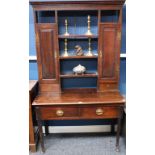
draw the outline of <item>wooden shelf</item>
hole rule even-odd
[[[80,75],[81,74],[77,75],[74,74],[71,73],[67,74],[61,74],[60,77],[63,78],[72,78],[85,77],[97,77],[99,75],[96,73],[89,73],[82,74]]]
[[[85,39],[89,38],[96,39],[98,38],[98,35],[76,35],[72,34],[68,36],[63,35],[59,35],[60,40],[61,39],[66,39],[64,38],[71,39]]]
[[[92,56],[66,56],[68,57],[61,56],[58,58],[63,59],[87,59],[98,58],[98,56],[96,55]]]

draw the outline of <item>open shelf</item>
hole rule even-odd
[[[85,77],[96,77],[99,75],[96,73],[91,73],[79,74],[75,74],[72,73],[68,74],[63,74],[59,76],[62,78],[72,78]]]
[[[89,39],[87,38],[97,39],[98,37],[98,35],[88,35],[82,34],[84,35],[73,34],[71,34],[67,36],[65,35],[59,35],[60,40],[61,39],[66,39],[64,38],[69,39]]]
[[[91,56],[78,56],[74,55],[76,56],[65,56],[67,57],[61,56],[58,58],[62,59],[97,59],[99,57],[97,55]]]
[[[61,88],[64,89],[76,89],[74,88],[79,89],[84,89],[97,88],[97,77],[92,77],[94,76],[90,77],[83,77],[85,76],[81,77],[80,76],[78,77],[74,77],[76,76],[70,77],[72,76],[68,77],[70,76],[63,78],[61,78]]]
[[[36,18],[37,16],[36,21],[38,23],[55,23],[55,12],[53,11],[44,11],[40,10],[42,11],[36,11]]]
[[[98,33],[98,14],[97,10],[83,10],[79,11],[71,10],[69,11],[58,11],[58,31],[59,35],[63,35],[65,32],[65,21],[67,18],[68,24],[68,33],[71,34],[81,35],[86,34],[86,33],[88,29],[88,15],[89,15],[91,19],[90,20],[90,26],[92,34],[97,35]]]
[[[88,37],[87,39],[85,38],[86,39],[80,38],[82,39],[68,39],[67,42],[67,49],[69,56],[73,56],[77,55],[74,53],[76,53],[75,46],[77,45],[81,46],[83,52],[85,56],[86,56],[86,55],[88,52],[89,45],[88,44]],[[91,41],[91,49],[92,53],[96,56],[98,55],[98,39],[96,39],[92,38]],[[65,47],[64,43],[65,43],[64,39],[59,39],[59,55],[62,56],[63,56]]]
[[[103,23],[110,22],[117,23],[118,21],[119,14],[119,10],[102,10],[101,13],[101,22]]]

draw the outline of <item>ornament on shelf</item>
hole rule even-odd
[[[65,34],[63,35],[68,36],[69,36],[68,29],[68,21],[69,20],[65,19]]]
[[[87,17],[88,21],[87,20],[88,25],[88,30],[86,34],[87,35],[92,35],[92,33],[90,29],[90,21],[91,23],[90,19],[90,15],[88,15],[88,19]]]
[[[80,45],[76,45],[75,47],[75,51],[77,56],[83,56],[84,54],[81,46]]]
[[[85,55],[89,56],[93,56],[93,54],[91,48],[91,38],[87,39],[89,40],[88,43],[88,53]]]
[[[80,64],[79,65],[73,68],[73,70],[74,74],[78,75],[79,74],[84,74],[84,73],[86,70],[86,68]]]
[[[64,46],[65,44],[64,53],[63,55],[64,57],[69,56],[67,50],[67,39],[65,39]]]

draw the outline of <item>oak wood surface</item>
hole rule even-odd
[[[98,105],[90,105],[92,106],[84,105],[75,105],[77,106],[70,105],[66,106],[62,105],[64,106],[44,106],[40,107],[41,119],[44,120],[64,120],[81,119],[93,119],[114,118],[118,118],[119,116],[119,108],[117,107],[106,106]],[[101,109],[103,110],[103,114],[97,115],[96,111],[97,109]],[[58,117],[57,112],[59,110],[63,111],[63,115]]]
[[[111,5],[118,4],[124,4],[125,0],[43,0],[45,1],[41,0],[30,0],[30,4],[34,5],[37,4],[37,5],[40,4],[38,5],[43,4],[79,4],[77,3],[84,4],[97,4],[95,3],[102,4],[113,4]]]
[[[45,92],[47,93],[42,93],[38,95],[35,99],[33,103],[34,106],[39,105],[74,105],[79,104],[77,105],[90,104],[110,104],[115,105],[124,104],[125,102],[125,100],[122,95],[121,96],[119,92],[88,92],[90,93],[84,92],[73,92],[55,93],[49,93]]]
[[[121,112],[124,106],[125,100],[118,90],[119,83],[120,61],[121,34],[122,20],[122,7],[125,1],[123,0],[72,0],[44,0],[46,1],[31,0],[30,3],[33,7],[34,13],[36,38],[37,58],[39,77],[39,92],[38,96],[34,100],[32,105],[36,108],[36,112],[38,117],[38,124],[39,124],[42,149],[44,152],[44,145],[41,126],[41,120],[63,120],[86,119],[97,119],[118,118],[118,126],[116,144],[118,150],[122,114]],[[68,11],[72,11],[76,10],[81,11],[86,10],[88,11],[95,10],[99,13],[97,14],[98,20],[97,24],[98,28],[98,34],[90,37],[98,40],[98,55],[89,58],[94,58],[98,60],[97,73],[99,74],[88,74],[80,75],[62,74],[63,70],[60,74],[60,61],[63,61],[63,59],[74,59],[78,60],[80,57],[71,56],[64,58],[61,56],[59,56],[59,41],[64,38],[73,39],[84,39],[89,37],[85,35],[71,35],[66,37],[63,35],[58,34],[58,28],[59,24],[58,22],[59,10]],[[97,79],[97,88],[79,88],[65,89],[61,88],[61,82],[62,78],[72,78],[74,77],[78,78],[87,77],[93,77]],[[37,23],[37,16],[36,12],[41,10],[55,11],[55,23]],[[101,12],[103,10],[119,10],[118,18],[118,22],[110,22],[104,23],[100,20],[102,15]],[[63,116],[58,116],[57,111],[63,112]],[[101,113],[97,114],[97,109],[99,108]],[[83,58],[89,59],[85,55]]]
[[[99,75],[96,73],[87,73],[85,74],[61,74],[60,77],[63,78],[71,78],[84,77],[97,77]]]

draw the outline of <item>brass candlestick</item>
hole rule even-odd
[[[63,55],[64,57],[69,56],[67,50],[67,39],[65,39],[65,41],[64,46],[65,44],[64,53]]]
[[[66,31],[64,35],[67,36],[69,35],[68,30],[68,22],[66,18],[65,21],[65,31]]]
[[[88,15],[88,22],[87,20],[88,24],[88,30],[86,34],[87,35],[92,35],[92,33],[90,29],[90,15]]]
[[[88,51],[87,56],[93,56],[93,54],[91,48],[91,38],[89,38],[88,45]]]

